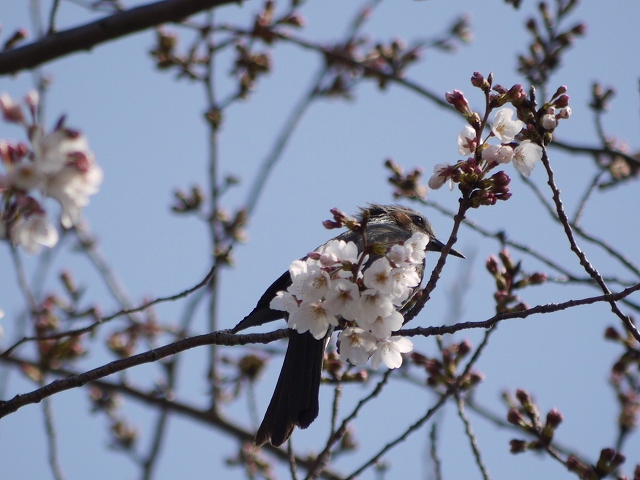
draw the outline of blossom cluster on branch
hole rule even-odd
[[[0,175],[0,193],[3,198],[0,214],[0,238],[7,238],[15,245],[19,245],[32,254],[38,253],[42,246],[53,247],[59,240],[58,231],[46,214],[43,204],[43,197],[51,197],[58,201],[61,206],[60,224],[67,229],[78,223],[82,208],[89,203],[89,196],[97,193],[103,178],[103,171],[97,164],[85,136],[79,131],[65,127],[65,116],[61,117],[52,131],[48,133],[37,121],[39,95],[34,90],[26,96],[25,103],[28,108],[30,119],[26,116],[21,105],[6,94],[0,95],[0,107],[5,121],[22,126],[30,143],[0,141],[0,160],[6,172]]]
[[[437,164],[428,183],[430,188],[437,189],[449,182],[451,190],[454,183],[459,184],[460,189],[469,196],[471,207],[476,208],[482,205],[493,205],[499,200],[508,200],[511,196],[509,189],[510,177],[502,170],[487,178],[489,172],[500,165],[513,163],[517,171],[526,177],[530,176],[537,162],[542,158],[544,146],[550,143],[559,120],[567,119],[572,115],[566,87],[560,86],[549,101],[538,107],[534,89],[528,96],[521,85],[517,84],[508,89],[500,85],[493,85],[493,74],[486,78],[479,72],[474,72],[471,78],[472,85],[484,93],[487,106],[484,113],[474,112],[462,91],[456,90],[445,95],[446,101],[465,117],[467,123],[457,137],[458,153],[469,157],[452,165],[447,163]],[[483,136],[490,114],[496,109],[487,137]],[[504,105],[511,104],[515,109]]]
[[[286,291],[279,291],[269,306],[273,309],[288,312],[288,326],[301,333],[309,331],[317,340],[323,339],[332,327],[337,327],[342,319],[345,328],[338,337],[341,360],[348,361],[354,365],[364,365],[371,357],[372,367],[378,368],[382,362],[389,368],[399,368],[402,363],[402,353],[411,352],[413,345],[409,338],[391,335],[402,327],[405,318],[398,310],[411,297],[421,280],[418,268],[422,268],[429,236],[418,232],[406,241],[384,247],[376,245],[384,250],[379,258],[370,260],[369,255],[359,252],[355,243],[338,239],[330,241],[302,260],[295,260],[288,269],[293,282]]]

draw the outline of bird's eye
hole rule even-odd
[[[417,215],[413,215],[412,218],[414,224],[418,226],[424,226],[425,224],[424,218],[421,216]]]

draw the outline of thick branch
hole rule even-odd
[[[185,402],[160,396],[155,391],[145,391],[130,384],[125,384],[101,379],[91,383],[98,388],[107,392],[116,392],[151,406],[177,414],[214,427],[230,435],[240,441],[249,443],[253,441],[255,433],[244,429],[225,417],[215,413],[208,409],[202,409]],[[265,444],[262,448],[275,456],[282,461],[289,461],[289,455],[284,449]],[[18,365],[27,364],[40,369],[40,364],[21,358],[0,358],[0,363],[4,363]],[[296,463],[309,471],[313,466],[314,460],[308,456],[296,455]],[[47,373],[64,377],[70,377],[77,376],[77,373],[63,368],[52,368],[47,370]],[[338,480],[342,478],[338,473],[332,470],[325,470],[321,473],[321,477],[331,480]]]
[[[31,69],[50,61],[78,51],[89,50],[99,44],[153,27],[163,23],[180,21],[187,17],[208,9],[214,8],[231,3],[238,3],[242,0],[165,0],[137,7],[108,16],[88,24],[48,35],[30,44],[0,53],[0,75],[12,74],[22,70]]]
[[[34,391],[24,394],[19,394],[7,401],[0,401],[0,418],[16,411],[25,405],[37,403],[46,398],[63,391],[83,386],[88,383],[135,366],[153,362],[166,357],[195,347],[212,344],[227,345],[244,345],[250,343],[267,343],[289,336],[289,329],[283,329],[265,334],[234,335],[225,330],[188,338],[162,347],[109,363],[89,371],[67,378],[54,381]]]

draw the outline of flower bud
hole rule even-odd
[[[554,429],[558,427],[559,425],[563,420],[563,416],[559,410],[555,408],[548,412],[546,419],[546,425]]]
[[[557,124],[557,120],[555,115],[548,114],[544,114],[542,118],[541,122],[544,129],[548,131],[552,131],[556,128]]]
[[[484,376],[483,374],[478,372],[473,371],[469,373],[469,382],[470,386],[473,386],[483,381],[485,377]]]
[[[477,71],[472,74],[471,81],[472,85],[476,87],[481,88],[483,87],[485,81],[484,76],[479,72]]]
[[[507,421],[513,425],[522,426],[526,425],[526,421],[524,417],[521,412],[517,409],[515,408],[511,408],[508,412],[507,417]]]
[[[17,103],[13,101],[7,93],[0,95],[0,108],[2,112],[4,118],[7,122],[16,123],[23,123],[25,120],[22,110],[21,106]]]
[[[458,90],[454,90],[452,93],[448,92],[445,95],[445,100],[449,103],[453,105],[455,109],[467,117],[472,115],[473,113],[467,100],[462,92]]]
[[[529,277],[529,281],[531,285],[538,285],[544,283],[548,279],[548,275],[544,273],[538,272],[536,272]]]
[[[524,390],[520,389],[519,388],[516,392],[516,397],[518,400],[523,406],[532,404],[532,400],[528,392]]]
[[[520,103],[528,97],[522,85],[517,84],[512,86],[507,95],[509,101],[515,105]]]
[[[499,253],[499,256],[503,264],[508,271],[510,271],[514,270],[515,266],[509,251],[505,248]]]
[[[514,454],[525,452],[527,449],[527,442],[520,440],[512,439],[510,442],[510,452]]]
[[[581,461],[573,455],[569,455],[566,462],[566,466],[569,471],[580,473],[584,472],[588,467]]]
[[[468,354],[470,351],[472,347],[470,341],[465,339],[465,340],[458,345],[458,357],[462,357]]]
[[[609,340],[618,340],[621,338],[618,332],[614,327],[610,326],[605,330],[605,338]]]
[[[569,104],[569,96],[565,94],[559,96],[553,103],[556,108],[563,108],[568,106]]]
[[[493,255],[492,255],[487,259],[486,266],[487,269],[490,273],[495,274],[498,272],[499,268],[498,263],[498,259]]]

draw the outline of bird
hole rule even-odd
[[[290,332],[289,340],[282,368],[272,397],[262,422],[253,440],[256,446],[261,446],[269,442],[274,446],[279,446],[288,440],[296,426],[303,429],[309,427],[319,414],[319,392],[325,349],[332,333],[331,328],[323,338],[318,340],[309,332],[300,333],[294,330]],[[384,245],[396,244],[407,240],[416,232],[428,235],[429,240],[425,250],[441,252],[445,245],[435,237],[433,229],[425,216],[421,213],[405,206],[395,205],[368,204],[367,208],[361,208],[356,218],[360,222],[366,219],[364,236],[367,246],[376,243]],[[292,282],[289,271],[286,271],[266,289],[253,310],[230,331],[235,334],[245,329],[288,317],[286,312],[270,308],[270,304],[278,292],[288,289]],[[360,253],[363,249],[362,232],[349,230],[332,239],[355,243]],[[379,256],[371,255],[364,266],[365,270]],[[424,272],[424,261],[417,270],[421,282]],[[451,248],[448,254],[462,258],[466,257]],[[408,298],[402,305],[406,305],[412,298]]]

